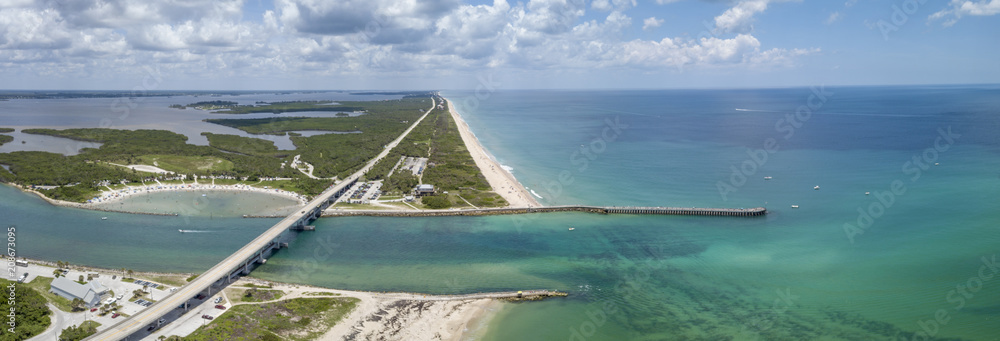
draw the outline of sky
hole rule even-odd
[[[397,89],[467,89],[484,88],[551,89],[742,88],[829,85],[960,84],[1000,83],[1000,0],[648,0],[535,0],[523,1],[489,0],[218,0],[0,0],[0,89],[135,90]]]

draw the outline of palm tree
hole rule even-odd
[[[73,310],[83,310],[86,304],[87,303],[83,300],[79,298],[75,298],[71,301],[70,305]]]
[[[54,277],[57,278],[61,277],[63,274],[61,270],[59,269],[55,269],[53,272]]]

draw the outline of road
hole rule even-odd
[[[333,195],[363,175],[379,160],[383,158],[419,124],[436,106],[436,99],[432,96],[432,105],[425,113],[396,139],[386,146],[383,151],[370,161],[361,169],[337,185],[329,189],[315,198],[302,208],[282,220],[222,261],[208,270],[186,285],[142,311],[129,318],[93,335],[87,340],[120,340],[151,325],[156,323],[158,319],[176,309],[191,298],[208,289],[216,282],[243,266],[245,261],[255,256],[257,252],[261,250],[287,230],[323,204]]]

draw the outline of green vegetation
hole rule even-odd
[[[239,104],[237,102],[227,101],[203,101],[185,105],[170,105],[171,108],[181,109],[192,108],[204,110],[216,110],[235,107]]]
[[[241,302],[262,302],[276,300],[281,298],[284,294],[284,292],[279,290],[261,290],[256,288],[252,288],[244,291],[241,297]]]
[[[8,286],[15,285],[14,290],[13,297],[17,297],[12,307],[9,300],[6,299],[0,300],[0,311],[7,313],[13,312],[17,315],[13,326],[9,325],[10,320],[5,323],[4,330],[0,335],[0,341],[7,341],[26,340],[45,331],[51,323],[49,315],[53,314],[46,304],[46,300],[39,292],[28,285],[15,283],[4,279],[0,279],[0,285],[10,294]],[[6,330],[12,327],[16,333],[11,333]]]
[[[428,97],[387,101],[367,102],[349,102],[355,106],[359,106],[370,114],[352,117],[296,117],[265,119],[210,119],[205,121],[239,129],[252,134],[284,134],[288,132],[300,130],[315,130],[339,132],[362,132],[345,134],[327,134],[308,137],[300,136],[290,137],[297,148],[296,153],[302,155],[300,159],[315,166],[314,175],[326,178],[337,176],[343,178],[357,170],[383,150],[385,145],[392,141],[425,112],[430,104]]]
[[[186,279],[187,282],[191,282],[192,281],[198,277],[198,274],[194,274],[190,276]]]
[[[447,195],[437,195],[433,196],[425,196],[421,198],[422,203],[429,208],[434,209],[443,209],[451,207],[452,205],[451,201],[448,199]]]
[[[63,137],[77,140],[100,142],[102,146],[96,149],[91,148],[83,149],[79,155],[69,156],[45,152],[16,152],[0,154],[0,164],[9,165],[11,172],[0,172],[0,180],[25,185],[61,186],[53,189],[39,189],[43,194],[55,199],[81,202],[91,198],[101,190],[100,182],[105,180],[115,183],[120,181],[139,182],[150,180],[154,175],[107,164],[106,162],[121,164],[143,164],[154,165],[170,171],[191,175],[247,177],[254,181],[263,176],[292,178],[302,174],[290,168],[281,169],[281,159],[270,156],[244,155],[224,152],[210,146],[199,146],[187,144],[185,135],[159,130],[119,130],[95,128],[62,130],[44,129],[25,129],[26,133]],[[317,192],[303,192],[308,195]]]
[[[477,207],[493,207],[506,206],[507,202],[494,192],[475,163],[461,138],[456,124],[445,106],[445,109],[435,109],[384,159],[374,166],[367,177],[371,180],[383,179],[401,156],[428,157],[428,165],[423,174],[423,183],[435,185],[438,191],[460,192],[461,196]],[[398,170],[383,182],[383,191],[407,193],[416,185],[418,180],[408,171]],[[460,198],[422,198],[423,203],[429,208],[447,208],[454,205],[467,206]]]
[[[225,172],[234,170],[234,163],[219,156],[206,156],[164,155],[155,154],[153,155],[144,155],[136,157],[133,162],[137,164],[154,165],[162,169],[180,174],[189,174],[209,172]]]
[[[77,326],[72,326],[65,329],[60,333],[59,338],[60,341],[75,341],[82,340],[96,333],[98,328],[101,324],[94,321],[86,321]]]
[[[283,153],[279,153],[279,151],[272,141],[268,141],[263,139],[224,134],[216,134],[205,132],[201,134],[207,137],[211,146],[221,150],[247,155],[266,156],[270,156],[282,158],[287,157],[287,152]]]
[[[10,133],[15,131],[15,129],[11,128],[4,128],[0,127],[0,133]]]
[[[261,113],[271,113],[278,114],[286,112],[319,111],[348,112],[360,111],[364,110],[364,106],[359,106],[343,105],[348,102],[341,102],[340,105],[332,105],[334,101],[291,101],[287,102],[274,102],[258,106],[252,105],[238,105],[234,102],[226,102],[233,105],[207,105],[195,106],[197,103],[187,106],[192,107],[204,108],[209,110],[218,109],[229,109],[222,111],[218,111],[212,112],[218,114],[238,114]],[[349,102],[350,103],[358,103],[365,105],[373,102]]]
[[[20,286],[25,286],[33,289],[37,292],[50,303],[60,310],[66,312],[72,312],[71,300],[62,297],[50,292],[51,282],[55,279],[48,277],[36,277],[31,282],[22,284]]]
[[[302,298],[262,304],[247,304],[234,306],[211,323],[200,328],[184,339],[193,341],[222,340],[312,340],[322,335],[352,310],[360,300],[353,298]]]
[[[11,136],[7,135],[0,135],[0,146],[1,146],[14,140],[15,139]]]
[[[327,292],[304,292],[303,295],[310,296],[339,296],[341,295],[337,293]]]

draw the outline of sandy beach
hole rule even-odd
[[[506,170],[490,155],[486,151],[475,136],[470,130],[468,125],[457,111],[450,100],[445,99],[449,110],[458,127],[461,136],[470,153],[478,166],[495,192],[502,196],[512,207],[534,207],[541,206],[529,192],[515,178],[511,173]]]

